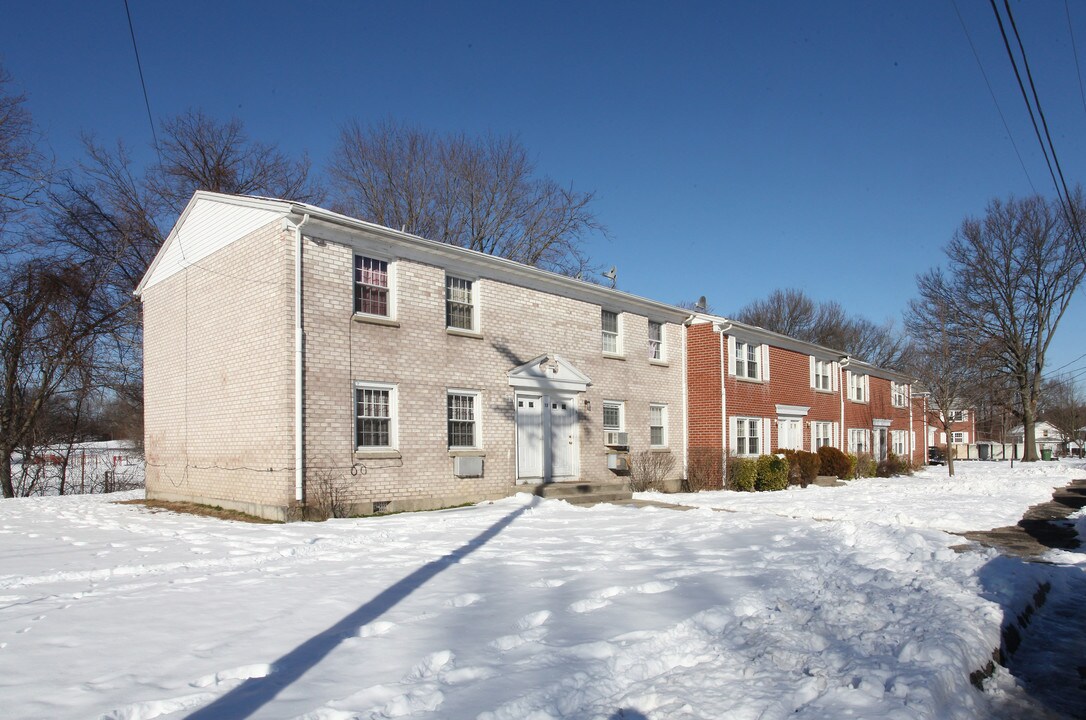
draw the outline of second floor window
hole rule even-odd
[[[664,356],[663,337],[663,324],[649,320],[648,325],[648,334],[649,356],[650,360],[663,360]]]
[[[907,407],[907,385],[903,383],[891,382],[892,404],[896,407]]]
[[[761,346],[741,341],[735,340],[735,376],[756,380],[760,378],[759,368],[760,364]]]
[[[474,290],[472,281],[454,277],[446,276],[446,319],[447,327],[451,328],[471,331],[475,329],[474,314]]]
[[[832,388],[831,374],[832,368],[832,362],[823,360],[815,360],[815,388],[819,390],[830,391]]]
[[[605,354],[617,355],[621,353],[621,349],[618,313],[605,310],[601,310],[602,339],[602,349]]]
[[[355,312],[382,317],[390,317],[388,261],[371,258],[355,256],[355,277],[354,290]]]

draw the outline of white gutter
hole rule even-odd
[[[305,213],[300,223],[296,224],[286,218],[286,222],[293,228],[295,235],[295,248],[294,279],[295,291],[294,306],[295,328],[294,369],[294,390],[295,396],[294,421],[295,493],[295,500],[301,502],[304,498],[304,450],[303,445],[304,423],[303,384],[304,337],[302,309],[302,262],[303,244],[302,227],[310,220],[310,215]]]

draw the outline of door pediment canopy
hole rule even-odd
[[[571,393],[582,393],[592,384],[590,379],[565,359],[555,354],[543,354],[509,371],[508,376],[509,384],[514,387],[541,390],[552,390]]]

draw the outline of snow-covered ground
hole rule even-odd
[[[730,718],[986,718],[1030,705],[1002,672],[986,694],[972,689],[967,675],[989,661],[1005,612],[1014,612],[1034,567],[999,559],[992,551],[954,552],[962,538],[943,532],[1011,524],[1030,506],[1084,471],[1067,462],[1010,468],[1003,464],[959,463],[960,477],[948,481],[940,468],[909,478],[858,481],[837,489],[812,488],[760,495],[717,493],[662,498],[736,511],[577,507],[522,495],[469,508],[315,524],[255,525],[159,512],[114,501],[139,494],[32,498],[0,502],[0,716],[16,718],[387,718]]]

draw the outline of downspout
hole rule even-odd
[[[687,323],[694,317],[692,316],[681,324],[682,360],[681,382],[682,386],[682,421],[683,443],[682,476],[684,481],[688,481],[689,475],[688,453],[689,449],[688,404],[688,381],[687,358]]]
[[[845,425],[845,406],[844,395],[846,391],[845,375],[844,374],[848,358],[847,357],[839,364],[838,379],[838,391],[840,406],[840,431],[838,439],[838,449],[845,452],[847,447],[846,436],[847,431]]]
[[[723,326],[714,325],[714,330],[717,330],[720,340],[720,359],[721,387],[722,443],[722,450],[723,476],[726,483],[727,475],[727,459],[730,446],[730,438],[728,438],[729,425],[727,420],[726,399],[726,390],[727,362],[731,359],[726,359],[725,354],[725,332]]]
[[[907,387],[907,400],[909,408],[909,433],[907,438],[909,449],[909,460],[910,464],[915,463],[915,442],[914,438],[915,434],[915,429],[913,415],[912,385],[910,382]]]
[[[287,219],[288,223],[293,227],[295,238],[294,286],[295,290],[294,306],[295,324],[294,369],[294,391],[295,397],[294,418],[295,501],[301,502],[304,498],[304,450],[303,446],[304,424],[303,379],[304,344],[302,282],[302,263],[303,243],[302,228],[310,219],[310,215],[305,213],[300,223],[296,224]]]

